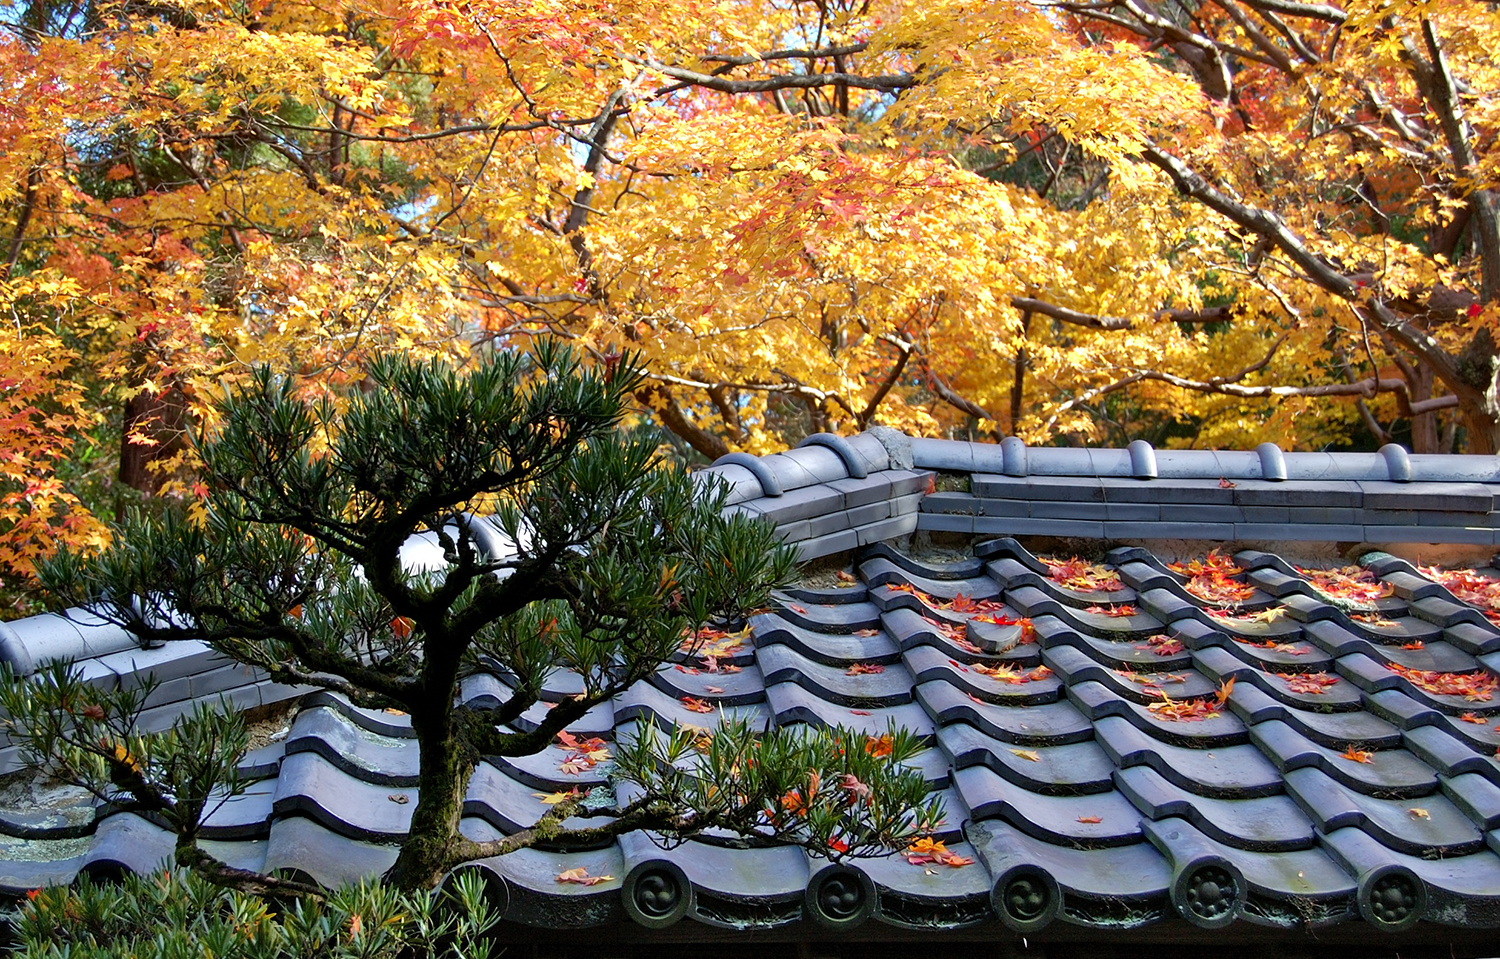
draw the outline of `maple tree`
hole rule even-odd
[[[0,354],[0,382],[25,373],[25,357],[51,337],[79,357],[67,378],[91,386],[84,421],[120,417],[123,482],[171,491],[190,461],[182,429],[213,418],[212,396],[265,361],[332,388],[361,379],[364,359],[388,350],[462,356],[477,343],[509,348],[543,331],[570,338],[599,362],[627,347],[642,351],[648,372],[631,398],[682,445],[710,458],[735,448],[761,453],[810,431],[886,424],[926,435],[975,428],[1029,439],[1244,446],[1408,439],[1415,450],[1495,451],[1500,440],[1493,345],[1500,320],[1495,131],[1500,12],[1466,0],[1299,2],[1288,0],[1006,0],[974,10],[953,0],[804,3],[592,1],[465,5],[446,0],[376,0],[370,3],[8,0],[0,38],[0,300],[24,345]],[[80,425],[41,406],[42,434],[24,440],[28,482],[50,483]],[[25,529],[0,533],[24,545],[59,502],[33,491]],[[85,543],[93,532],[63,528],[48,534]]]
[[[716,728],[644,726],[627,741],[578,736],[568,726],[673,661],[715,663],[745,634],[732,632],[792,571],[796,555],[765,522],[723,512],[727,490],[662,463],[653,439],[614,429],[642,373],[633,356],[588,369],[573,349],[543,340],[529,353],[502,352],[461,373],[445,361],[391,357],[370,364],[370,388],[336,396],[299,394],[295,380],[264,369],[219,408],[219,426],[193,444],[210,491],[203,516],[131,514],[97,556],[66,550],[38,564],[43,583],[68,605],[86,608],[148,641],[197,640],[282,682],[330,690],[357,706],[408,715],[420,758],[416,782],[410,826],[387,878],[400,890],[428,888],[461,863],[535,845],[588,845],[640,828],[682,838],[713,828],[800,844],[829,858],[879,855],[935,829],[944,814],[911,760],[921,739],[894,729],[869,748],[845,748],[855,734],[791,726],[763,732],[699,698],[681,700],[693,713],[720,713]],[[251,786],[238,767],[248,746],[244,720],[202,706],[167,733],[145,736],[135,726],[151,689],[92,688],[66,663],[53,663],[32,683],[5,673],[0,688],[6,725],[34,763],[106,800],[152,814],[176,833],[176,863],[246,891],[320,895],[314,886],[230,867],[198,844],[201,825],[218,805]],[[475,764],[484,758],[547,752],[565,778],[609,764],[613,786],[542,797],[548,810],[534,825],[499,839],[475,842],[458,831]],[[506,677],[511,692],[499,705],[458,700],[463,678],[488,669]],[[442,553],[434,568],[408,568],[400,551],[415,535],[429,538]],[[542,708],[547,678],[560,669],[576,674],[582,689]],[[599,818],[596,825],[564,826],[574,816]]]

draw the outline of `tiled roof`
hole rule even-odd
[[[794,452],[715,465],[734,490],[732,508],[764,513],[810,558],[848,552],[855,579],[839,588],[787,590],[714,665],[684,658],[585,718],[573,732],[625,741],[644,723],[710,725],[729,715],[764,724],[842,725],[882,733],[893,720],[929,743],[916,761],[949,810],[939,838],[975,863],[958,868],[912,864],[902,855],[832,866],[795,849],[712,835],[665,849],[640,834],[585,852],[532,849],[481,864],[503,880],[507,921],[559,930],[629,919],[653,929],[686,917],[709,926],[743,930],[803,922],[836,929],[866,919],[919,930],[999,923],[1028,935],[1058,924],[1116,930],[1161,922],[1212,929],[1234,922],[1301,929],[1359,920],[1389,932],[1423,921],[1468,928],[1500,926],[1500,695],[1482,688],[1500,669],[1500,625],[1408,561],[1378,550],[1362,555],[1364,602],[1349,599],[1271,552],[1231,547],[1238,595],[1227,618],[1199,585],[1141,546],[1115,546],[1087,593],[1012,536],[1050,534],[1117,539],[1213,541],[1279,538],[1235,533],[1270,526],[1314,531],[1292,539],[1381,543],[1494,544],[1500,461],[1493,458],[1246,454],[1034,449],[909,439],[887,433],[817,440]],[[214,855],[249,868],[295,870],[327,885],[386,869],[411,815],[417,750],[404,717],[361,710],[321,692],[305,699],[285,739],[250,758],[269,778],[216,813],[203,834]],[[192,700],[230,689],[238,705],[276,701],[301,691],[269,684],[194,643],[141,651],[107,627],[44,617],[0,627],[0,654],[21,665],[61,653],[78,656],[95,682],[133,682],[148,668],[169,688],[151,721],[165,724]],[[130,813],[43,807],[0,815],[0,884],[12,892],[90,872],[151,869],[172,850],[168,834]],[[543,814],[543,794],[583,786],[608,808],[606,768],[563,773],[561,751],[481,763],[470,788],[463,829],[478,839],[518,831]],[[985,534],[960,562],[915,561],[884,543],[921,530]],[[1227,687],[1227,706],[1204,719],[1172,719],[1162,699],[1210,702]],[[465,699],[505,699],[505,678],[481,673],[464,682]],[[617,878],[592,887],[556,882],[557,874],[574,867]],[[575,691],[576,678],[556,674],[543,697],[554,701]],[[1330,511],[1329,518],[1293,512],[1274,523],[1251,510]],[[687,697],[721,707],[708,715],[688,709]],[[1482,560],[1470,575],[1500,579]]]

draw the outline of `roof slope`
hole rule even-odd
[[[1038,471],[1057,450],[1027,450],[1025,476],[1005,472],[1005,448],[865,435],[714,468],[735,487],[736,507],[770,516],[808,557],[858,549],[853,579],[836,589],[790,589],[741,636],[719,638],[713,660],[686,656],[577,724],[574,735],[625,741],[644,723],[710,725],[731,714],[766,724],[850,725],[878,735],[893,722],[926,737],[919,765],[949,808],[939,839],[974,863],[956,868],[892,857],[832,866],[794,849],[712,836],[664,849],[639,834],[586,853],[530,850],[481,864],[502,880],[509,921],[559,930],[630,918],[653,929],[684,918],[735,930],[809,921],[838,929],[871,918],[899,927],[952,928],[998,921],[1027,934],[1057,922],[1114,930],[1176,918],[1209,930],[1238,920],[1275,927],[1316,927],[1360,918],[1385,931],[1425,921],[1464,927],[1500,926],[1500,697],[1500,628],[1479,587],[1500,577],[1493,565],[1450,578],[1376,551],[1339,576],[1297,569],[1271,553],[1246,550],[1175,570],[1141,547],[1115,547],[1103,567],[1036,556],[1008,535],[981,542],[958,564],[915,562],[880,542],[921,529],[1028,533],[1023,523],[1146,524],[1145,539],[1165,528],[1268,524],[1184,517],[1185,508],[1348,510],[1322,526],[1400,529],[1423,542],[1471,542],[1450,530],[1495,532],[1495,463],[1410,457],[1406,481],[1391,480],[1390,457],[1325,460],[1318,477],[1302,479],[1286,454],[1288,480],[1265,480],[1264,454],[1198,454],[1169,469],[1158,452],[1154,480],[1110,474],[1141,463],[1139,451],[1090,451],[1084,480],[1055,481]],[[416,747],[403,717],[357,709],[320,693],[306,700],[285,740],[251,757],[265,783],[219,810],[205,832],[215,856],[248,868],[296,870],[327,885],[384,870],[411,817]],[[172,848],[166,833],[131,814],[56,808],[0,815],[0,885],[15,891],[90,873],[152,869]],[[552,791],[594,787],[601,814],[611,806],[606,765],[564,768],[570,751],[557,746],[534,756],[482,763],[471,786],[463,829],[479,839],[532,824]],[[510,694],[504,676],[481,674],[464,683],[464,698],[501,700]],[[938,492],[930,468],[968,471],[968,491]],[[558,874],[577,866],[614,879],[591,887],[557,882]],[[554,701],[575,691],[576,678],[556,674],[544,695]],[[1104,519],[1047,515],[1066,505],[1103,507]],[[1108,518],[1120,507],[1156,508],[1155,520]],[[1282,505],[1237,498],[1285,491]],[[1422,519],[1454,516],[1467,525],[1422,524]],[[1209,493],[1218,503],[1175,500]],[[11,638],[38,635],[24,622]]]

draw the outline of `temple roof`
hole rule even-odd
[[[1035,936],[1050,928],[1318,928],[1346,923],[1394,933],[1421,922],[1470,929],[1500,926],[1500,571],[1489,556],[1500,539],[1500,458],[1282,452],[1268,444],[1253,452],[1058,449],[913,439],[883,429],[847,438],[816,436],[796,450],[760,458],[734,454],[704,472],[730,483],[732,509],[767,516],[810,562],[803,582],[704,655],[687,653],[570,729],[575,736],[625,742],[645,724],[712,726],[731,715],[765,726],[845,726],[880,734],[893,722],[924,738],[917,764],[948,810],[936,839],[970,864],[953,867],[901,854],[832,865],[793,847],[717,835],[671,845],[637,833],[590,851],[532,849],[481,862],[505,897],[507,922],[557,930],[628,921],[656,930],[685,919],[716,929],[848,928],[867,920],[908,929],[990,928]],[[136,683],[149,671],[161,682],[143,724],[163,729],[196,701],[224,696],[237,708],[299,700],[286,736],[246,759],[265,779],[214,814],[203,833],[210,852],[237,866],[292,871],[328,885],[377,873],[391,865],[413,809],[417,748],[405,717],[355,708],[333,695],[277,685],[191,641],[143,651],[118,629],[80,617],[46,616],[0,625],[0,654],[24,673],[52,656],[74,657],[91,682]],[[172,849],[169,834],[136,815],[37,796],[0,814],[0,886],[13,892],[89,874],[152,870]],[[614,801],[606,762],[579,768],[560,744],[535,756],[482,761],[469,789],[463,831],[491,839],[535,823],[547,794],[581,787],[605,813]],[[463,698],[498,703],[511,694],[504,675],[478,674],[464,681]],[[548,681],[544,701],[576,693],[578,678],[561,672]],[[612,880],[587,887],[557,879],[577,867]]]

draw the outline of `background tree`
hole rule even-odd
[[[57,3],[31,0],[3,20],[0,66],[14,81],[0,91],[0,299],[26,336],[55,336],[80,356],[76,376],[125,438],[122,481],[172,494],[190,488],[179,430],[210,419],[220,383],[267,361],[334,388],[363,375],[363,358],[388,350],[461,356],[475,343],[515,344],[544,331],[571,340],[595,360],[637,348],[648,371],[632,398],[692,456],[768,450],[809,431],[886,424],[921,433],[1015,432],[1034,442],[1121,442],[1142,435],[1167,444],[1325,446],[1405,440],[1416,450],[1494,452],[1500,442],[1494,338],[1500,319],[1495,130],[1500,11],[1472,0],[1160,0],[937,2],[454,3],[444,0]]]
[[[683,469],[660,464],[654,441],[614,431],[626,400],[643,380],[633,356],[586,371],[576,351],[545,341],[529,352],[490,356],[461,373],[444,362],[388,358],[372,364],[370,392],[306,400],[292,380],[259,368],[241,394],[224,402],[219,427],[196,447],[210,492],[202,518],[130,516],[96,558],[65,552],[41,564],[42,579],[63,602],[88,608],[151,642],[197,638],[285,683],[319,686],[362,706],[407,713],[421,754],[410,832],[388,877],[399,889],[425,889],[463,862],[544,843],[587,843],[643,827],[681,837],[712,827],[798,842],[833,858],[882,852],[940,821],[920,771],[900,765],[920,748],[915,736],[895,731],[879,739],[785,728],[771,733],[708,716],[705,729],[643,730],[627,742],[583,746],[590,763],[612,756],[618,778],[635,786],[617,805],[611,796],[560,795],[540,823],[503,839],[475,842],[458,831],[471,773],[482,757],[528,755],[568,740],[567,726],[655,672],[674,656],[694,654],[713,629],[735,628],[791,571],[795,555],[766,523],[723,513],[723,489],[698,487]],[[198,828],[215,806],[249,786],[234,770],[245,750],[244,724],[206,709],[164,736],[144,737],[133,728],[147,692],[92,692],[59,663],[39,683],[1,682],[0,697],[34,760],[107,800],[163,818],[177,833],[176,861],[243,890],[312,894],[312,888],[231,868],[197,846]],[[495,707],[457,701],[462,678],[485,669],[506,677],[513,691]],[[400,550],[416,534],[441,545],[443,567],[426,573],[403,567]],[[561,668],[577,675],[583,690],[526,719],[550,675]],[[564,821],[593,813],[600,824],[570,831]]]

